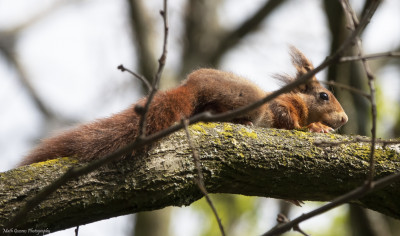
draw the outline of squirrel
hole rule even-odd
[[[166,91],[160,91],[156,93],[150,105],[147,115],[146,135],[151,134],[166,128],[181,120],[202,112],[207,111],[214,113],[220,113],[232,110],[247,105],[263,98],[269,94],[250,81],[235,74],[214,69],[198,69],[189,74],[179,87]],[[325,88],[313,77],[308,83],[299,86],[290,92],[283,94],[254,110],[232,120],[233,123],[249,124],[268,128],[295,129],[305,128],[312,132],[318,132],[327,133],[339,128],[347,122],[348,118],[340,104],[331,92]],[[46,139],[28,154],[18,166],[21,166],[61,157],[76,157],[80,162],[85,162],[100,158],[134,141],[138,134],[140,116],[134,109],[138,106],[145,106],[146,96],[127,109],[110,117],[97,120],[91,123],[81,125],[71,130],[62,133],[57,136]],[[313,69],[311,62],[296,48],[292,46],[290,52],[293,64],[297,71],[296,76],[281,75],[276,77],[287,84]],[[132,152],[126,156],[132,156]]]

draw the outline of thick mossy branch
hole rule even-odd
[[[328,201],[363,184],[367,176],[369,147],[369,143],[352,143],[329,147],[316,147],[314,141],[334,141],[352,140],[352,137],[329,134],[322,134],[272,129],[252,128],[240,125],[210,123],[191,125],[190,132],[194,142],[199,151],[207,190],[211,193],[230,193],[288,199]],[[172,206],[188,205],[202,197],[194,181],[196,172],[190,150],[184,132],[180,131],[159,142],[146,154],[139,154],[132,159],[117,161],[78,179],[69,182],[54,193],[27,215],[26,221],[17,228],[50,229],[51,232],[120,215]],[[8,221],[21,207],[25,201],[62,174],[71,166],[79,165],[76,160],[69,158],[61,158],[11,170],[0,174],[0,225],[4,226]],[[400,219],[400,183],[396,182],[381,190],[371,193],[356,203],[396,218]],[[400,152],[398,147],[376,147],[376,179],[400,171]]]

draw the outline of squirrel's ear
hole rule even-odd
[[[307,93],[308,89],[308,84],[303,84],[299,85],[296,89],[297,92],[303,93]]]
[[[314,69],[314,67],[310,61],[306,58],[302,52],[295,47],[294,46],[290,46],[290,54],[292,59],[292,63],[295,67],[297,71],[297,78],[298,78],[303,75]],[[314,78],[313,76],[312,80],[316,80],[315,76]]]
[[[294,77],[287,74],[282,74],[274,75],[274,78],[278,80],[284,85],[288,84],[299,78],[303,75],[314,69],[314,68],[311,62],[306,58],[302,52],[295,47],[294,46],[290,46],[290,53],[292,61],[292,63],[295,67],[297,71],[296,76]],[[298,93],[308,93],[315,85],[315,83],[318,83],[316,78],[314,75],[313,77],[308,83],[299,85],[299,86],[292,90],[293,92]]]

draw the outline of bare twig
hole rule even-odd
[[[158,70],[156,75],[154,84],[158,84],[158,80],[159,81],[163,70],[165,65],[167,53],[168,37],[169,28],[168,23],[168,19],[167,15],[168,15],[167,9],[168,11],[167,4],[167,0],[164,0],[164,4],[163,9],[160,13],[163,19],[164,27],[164,34],[163,49],[162,54],[159,60],[158,59],[159,65]]]
[[[226,235],[225,234],[224,228],[222,224],[221,220],[215,207],[206,189],[204,181],[204,176],[202,170],[199,156],[197,151],[194,146],[188,129],[189,121],[186,119],[182,119],[182,121],[190,148],[192,150],[192,154],[197,171],[198,178],[194,180],[203,194],[208,204],[212,210],[214,215],[216,219],[222,236]]]
[[[335,199],[331,202],[308,213],[304,214],[289,222],[284,224],[278,225],[263,235],[264,236],[269,236],[278,235],[288,231],[300,223],[311,218],[321,214],[339,206],[352,200],[358,199],[373,191],[380,189],[396,181],[400,180],[400,173],[396,173],[382,178],[380,180],[374,181],[370,184],[367,183],[355,189],[350,192]]]
[[[164,24],[164,31],[163,50],[161,56],[158,61],[159,62],[159,66],[157,72],[153,81],[152,87],[151,89],[145,105],[141,113],[141,118],[139,124],[139,132],[138,139],[139,139],[143,138],[146,134],[146,119],[148,111],[150,107],[150,105],[158,89],[159,81],[165,65],[167,53],[168,34],[169,30],[167,14],[168,14],[167,9],[167,0],[164,0],[163,6],[163,10],[160,11]]]
[[[278,226],[280,224],[282,224],[287,223],[291,221],[284,215],[285,214],[279,213],[277,217]],[[294,227],[293,225],[293,230],[298,232],[304,235],[305,236],[310,236],[302,230],[299,226],[300,225],[295,225]]]
[[[299,226],[300,225],[295,225],[293,228],[293,230],[298,232],[305,236],[310,236],[310,235],[303,231]]]
[[[377,59],[393,57],[400,57],[400,52],[381,52],[383,53],[378,53],[365,55],[351,56],[339,58],[341,59],[339,61],[340,63],[353,61],[368,60]]]
[[[348,43],[353,44],[355,39],[362,33],[370,21],[376,10],[380,4],[382,0],[372,0],[370,5],[366,9],[365,13],[359,23],[347,38],[344,43],[342,43],[338,49],[335,54],[339,52],[341,53],[345,50],[342,49],[349,47]],[[349,43],[348,39],[349,40],[351,41]]]
[[[377,110],[375,94],[375,78],[366,59],[361,59],[362,63],[368,79],[368,83],[370,92],[369,100],[371,104],[372,123],[371,136],[372,136],[371,141],[370,162],[370,166],[368,178],[368,182],[372,183],[374,177],[375,167],[375,163],[374,156],[375,152],[376,134],[376,128]],[[359,22],[357,16],[353,10],[348,0],[339,0],[346,14],[350,29],[354,32],[357,26],[358,28]],[[359,53],[359,58],[364,56],[362,44],[361,40],[359,36],[355,37],[356,45],[358,49]],[[371,1],[370,6],[375,5],[373,4],[379,5],[381,1],[379,0]]]
[[[368,99],[370,99],[370,94],[367,93],[361,90],[348,85],[347,85],[333,81],[320,81],[321,83],[333,86],[344,89],[348,90],[352,92],[363,96],[367,98]]]
[[[147,88],[149,92],[151,91],[152,87],[149,81],[143,76],[136,73],[131,70],[126,68],[122,65],[122,64],[118,66],[117,69],[121,70],[123,72],[127,71],[128,72],[138,79],[144,83]]]
[[[137,61],[138,71],[146,78],[152,82],[154,78],[154,72],[156,69],[156,58],[154,48],[153,46],[155,42],[154,27],[151,23],[152,19],[149,15],[145,5],[145,1],[141,0],[128,0],[126,1],[129,11],[129,17],[133,42],[135,44],[137,53]]]

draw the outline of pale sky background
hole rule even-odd
[[[87,121],[106,116],[119,111],[136,101],[140,97],[132,86],[121,89],[132,80],[131,76],[115,69],[120,63],[135,70],[135,62],[127,18],[127,6],[124,0],[75,0],[59,8],[24,31],[17,43],[17,56],[21,59],[26,70],[40,96],[54,112],[70,118]],[[241,45],[225,56],[220,69],[231,71],[250,79],[268,91],[278,88],[271,78],[272,73],[293,72],[287,51],[289,43],[301,49],[317,66],[328,55],[330,38],[320,0],[292,0],[282,6],[264,23],[259,31],[247,37]],[[25,93],[13,69],[0,56],[0,150],[1,172],[14,167],[31,148],[44,126],[42,118]],[[400,0],[386,0],[375,15],[364,35],[363,43],[366,54],[393,50],[400,45]],[[29,0],[0,0],[0,30],[11,29],[45,9],[56,1],[52,0],[33,1]],[[169,3],[170,33],[169,53],[167,58],[166,73],[176,70],[179,66],[181,21],[180,16],[183,10],[183,0],[174,0]],[[238,24],[258,8],[262,0],[252,1],[228,0],[220,12],[221,25],[232,27]],[[80,227],[80,235],[120,235],[130,230],[131,217],[118,217]],[[173,235],[196,235],[196,229],[202,226],[196,223],[204,217],[186,207],[173,209],[175,214],[172,220]],[[395,108],[399,107],[400,68],[392,66],[376,72],[388,102],[393,102]],[[271,200],[266,199],[264,206],[265,212],[260,218],[260,234],[274,225],[277,209]],[[315,227],[316,221],[320,227],[327,227],[331,217],[347,207],[343,207],[302,224],[304,231]],[[162,22],[158,12],[161,7],[162,0],[153,0],[145,2],[154,12],[153,16],[159,25],[155,28],[162,34]],[[293,214],[298,215],[315,207],[311,203]],[[356,10],[360,10],[364,0],[351,1]],[[68,229],[51,235],[72,235],[74,229]],[[316,76],[324,80],[325,71]],[[161,53],[161,40],[158,45],[154,45]]]

